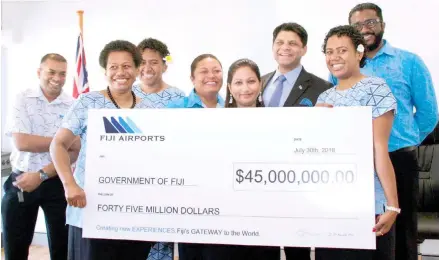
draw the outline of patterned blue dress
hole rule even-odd
[[[186,96],[185,95],[184,92],[177,88],[171,86],[157,93],[146,93],[142,91],[140,84],[135,84],[137,85],[133,85],[133,91],[136,95],[153,103],[156,108],[164,108],[170,103],[178,100]],[[147,260],[173,260],[173,252],[174,248],[173,243],[158,242],[152,247],[149,255]]]
[[[317,100],[317,104],[325,103],[333,105],[334,107],[345,106],[372,106],[372,115],[373,119],[377,118],[389,111],[393,111],[396,112],[397,105],[396,100],[389,87],[383,79],[376,77],[368,77],[363,79],[350,88],[345,90],[337,90],[337,86],[331,88],[321,94]],[[379,179],[375,171],[374,178],[375,176],[375,213],[380,214],[384,213],[384,209],[386,204],[386,200],[383,188]]]

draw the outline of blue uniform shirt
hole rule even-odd
[[[101,93],[97,91],[87,93],[83,94],[73,103],[68,112],[64,117],[61,127],[70,130],[75,136],[79,135],[81,140],[81,147],[76,164],[76,167],[73,175],[75,180],[79,187],[84,188],[85,174],[85,166],[87,139],[88,111],[90,109],[117,109],[114,104]],[[75,207],[68,205],[66,212],[66,223],[75,227],[82,228],[83,219],[82,216],[82,208]],[[135,109],[144,108],[154,108],[154,104],[147,99],[143,99],[142,101],[136,104]]]
[[[385,40],[384,45],[372,59],[367,58],[365,66],[360,70],[364,75],[371,76],[375,76],[384,79],[391,90],[397,101],[398,112],[395,117],[389,141],[389,151],[391,152],[406,147],[419,145],[434,129],[438,121],[438,112],[437,101],[431,76],[426,66],[419,56],[413,53],[393,47]],[[337,80],[334,76],[330,75],[329,80],[334,86],[337,85]],[[413,111],[415,107],[416,112]]]
[[[168,103],[172,102],[184,97],[185,96],[184,92],[179,89],[175,87],[170,86],[167,88],[157,93],[146,93],[142,91],[140,84],[136,84],[135,86],[134,84],[132,89],[134,93],[138,96],[143,99],[147,99],[153,103],[154,103],[155,107],[157,108],[161,108],[166,107]]]
[[[195,89],[193,89],[190,94],[186,97],[180,99],[173,102],[171,102],[166,106],[169,108],[204,108],[205,106],[198,95],[195,91]],[[218,94],[217,99],[217,107],[224,107],[224,100]]]
[[[368,106],[372,107],[372,115],[373,119],[381,116],[389,111],[395,111],[397,108],[396,101],[389,87],[382,78],[369,77],[364,79],[363,79],[349,89],[338,91],[336,86],[331,88],[324,92],[318,97],[317,104],[323,103],[330,104],[334,106]],[[384,208],[386,204],[386,200],[383,188],[379,179],[375,171],[374,176],[375,198],[375,214],[381,214],[384,212]]]

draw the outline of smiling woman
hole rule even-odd
[[[99,62],[102,68],[105,68],[105,74],[108,83],[107,92],[102,92],[106,97],[110,99],[118,109],[120,106],[115,99],[122,103],[121,107],[129,107],[129,103],[131,102],[131,108],[133,108],[137,101],[131,90],[133,84],[136,78],[138,72],[137,70],[141,62],[141,57],[134,47],[126,44],[128,42],[120,41],[114,41],[107,45],[101,53],[99,58]]]
[[[86,205],[86,195],[83,190],[84,184],[87,130],[88,109],[150,108],[155,106],[149,101],[141,99],[134,94],[131,87],[137,76],[137,70],[141,62],[141,56],[135,45],[129,42],[119,40],[108,43],[100,53],[99,61],[101,66],[105,69],[105,73],[108,83],[107,89],[83,94],[77,99],[63,120],[62,126],[54,137],[50,150],[57,172],[63,184],[68,205],[66,216],[66,221],[69,226],[69,240],[68,249],[69,259],[76,260],[121,258],[143,260],[147,258],[152,243],[140,241],[107,240],[82,238],[82,210]],[[67,151],[78,134],[81,138],[81,148],[74,174],[71,173],[70,161]]]
[[[228,72],[227,81],[227,92],[226,96],[228,100],[226,107],[263,107],[262,97],[261,92],[261,78],[260,71],[258,65],[254,61],[247,59],[241,59],[234,62],[230,67]]]
[[[168,104],[167,108],[211,108],[224,107],[224,101],[218,93],[222,87],[223,81],[223,77],[222,66],[218,59],[212,54],[203,54],[196,57],[191,64],[191,74],[190,78],[193,84],[194,88],[188,96]],[[209,259],[209,260],[230,259],[226,256],[229,252],[226,246],[219,245],[201,244],[179,243],[178,246],[180,260]]]
[[[346,26],[344,27],[338,27],[327,34],[326,38],[323,45],[323,53],[325,54],[327,67],[332,74],[339,79],[354,79],[360,75],[360,68],[364,67],[366,60],[367,50],[365,47],[366,43],[365,40],[360,33],[351,27]],[[353,49],[354,53],[351,53]],[[340,89],[339,85],[338,89]]]
[[[139,77],[140,83],[133,86],[133,90],[137,96],[151,100],[156,106],[158,108],[164,107],[169,103],[184,97],[184,92],[177,88],[169,85],[163,80],[163,74],[168,70],[168,62],[167,57],[170,57],[170,53],[166,44],[157,39],[151,38],[147,38],[140,42],[137,47],[142,55],[142,62],[139,70],[140,74]]]
[[[202,54],[194,59],[191,65],[191,80],[194,86],[194,88],[189,96],[168,104],[168,108],[207,108],[224,107],[224,100],[220,97],[219,92],[223,84],[223,77],[222,66],[218,59],[213,54]]]
[[[225,106],[227,108],[239,108],[264,107],[261,91],[261,77],[259,67],[254,61],[247,59],[239,59],[230,65],[227,78],[227,102]],[[234,245],[224,249],[231,257],[231,260],[251,259],[254,260],[280,260],[280,251],[278,247],[264,246],[256,246]],[[259,234],[254,231],[247,232],[244,229],[243,234],[245,236],[255,236]]]
[[[388,142],[396,109],[396,100],[389,87],[383,79],[376,77],[369,77],[362,74],[359,68],[364,66],[366,54],[365,41],[359,31],[352,26],[348,25],[332,28],[328,33],[324,41],[323,48],[326,58],[326,63],[329,70],[338,80],[338,84],[320,95],[317,102],[317,106],[336,106],[340,107],[359,106],[372,106],[374,159],[375,170],[374,174],[375,188],[375,208],[376,222],[375,226],[371,227],[371,231],[376,233],[377,250],[337,249],[316,248],[316,259],[323,260],[343,259],[350,260],[370,260],[374,259],[385,260],[393,260],[394,245],[394,230],[393,225],[400,211],[397,194],[394,169],[390,160],[388,149]]]

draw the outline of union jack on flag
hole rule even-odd
[[[76,99],[80,94],[89,92],[88,77],[88,75],[86,67],[86,60],[84,48],[83,41],[82,33],[80,33],[78,37],[77,47],[76,54],[76,71],[74,76],[73,97]]]

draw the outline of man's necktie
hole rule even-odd
[[[284,75],[280,75],[277,80],[277,85],[275,90],[272,96],[268,106],[271,107],[279,107],[282,94],[283,90],[283,83],[286,79]]]

